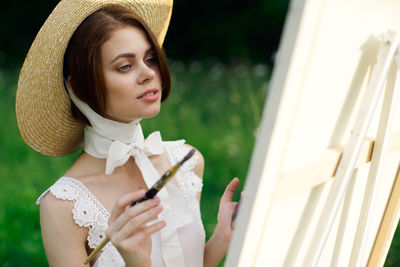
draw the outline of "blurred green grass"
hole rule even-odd
[[[270,73],[269,67],[263,64],[253,65],[246,63],[232,63],[228,65],[215,62],[206,62],[195,61],[187,64],[177,61],[170,61],[173,82],[172,91],[167,101],[162,106],[161,112],[157,117],[141,121],[145,136],[156,130],[160,130],[164,140],[184,139],[201,151],[205,159],[205,168],[201,206],[202,215],[207,237],[211,235],[216,223],[219,200],[227,183],[235,176],[241,180],[240,190],[244,183],[267,90]],[[80,152],[64,157],[46,157],[32,150],[24,143],[18,131],[15,115],[14,105],[18,74],[18,70],[0,70],[0,175],[1,179],[0,204],[0,266],[48,266],[42,245],[39,220],[39,207],[35,205],[36,198],[63,174]],[[396,254],[400,248],[400,241],[397,234],[384,266],[400,266],[400,256]],[[239,193],[234,198],[238,199]]]

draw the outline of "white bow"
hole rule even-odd
[[[134,141],[134,142],[127,144],[117,140],[111,142],[111,144],[109,147],[106,158],[106,175],[111,174],[116,167],[122,165],[126,163],[130,156],[134,157],[135,160],[139,168],[142,172],[144,178],[147,185],[150,186],[154,183],[159,175],[152,164],[148,157],[154,155],[163,153],[162,140],[159,131],[151,133],[145,141],[141,130]]]

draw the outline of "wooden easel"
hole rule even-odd
[[[307,266],[308,254],[315,255],[309,266],[348,266],[351,260],[357,265],[373,267],[382,265],[399,219],[400,195],[400,181],[396,181],[400,158],[400,113],[395,114],[391,136],[383,137],[391,131],[387,120],[379,113],[384,92],[390,93],[390,89],[384,90],[382,85],[393,83],[395,58],[398,50],[398,36],[389,34],[381,50],[381,40],[376,36],[389,28],[400,29],[400,20],[396,12],[400,7],[400,2],[394,0],[382,1],[342,0],[293,0],[288,14],[263,113],[246,181],[245,191],[232,240],[224,266],[257,267],[271,266],[288,267]],[[395,107],[389,100],[396,98],[385,96],[383,107]],[[368,240],[364,243],[356,240],[356,235]],[[322,222],[333,220],[333,226],[327,226]],[[339,209],[334,211],[327,209],[324,204]],[[310,244],[321,251],[311,251]],[[360,104],[363,111],[356,117]],[[348,176],[341,183],[339,176]],[[357,127],[350,136],[351,126]],[[371,120],[369,112],[376,113]],[[381,178],[375,181],[367,176]],[[377,136],[377,123],[381,122]],[[330,216],[320,216],[323,211]],[[365,136],[365,127],[369,132]]]
[[[325,205],[322,212],[302,266],[309,267],[323,266],[320,257],[325,245],[334,221],[344,197],[355,169],[356,162],[359,156],[361,148],[365,138],[368,127],[377,108],[378,100],[385,90],[384,84],[387,80],[390,68],[395,60],[399,70],[400,68],[400,58],[398,54],[400,45],[400,33],[390,32],[383,36],[383,43],[378,55],[377,62],[373,70],[372,76],[364,96],[353,130],[338,167]],[[398,98],[400,81],[398,74],[393,87],[388,86],[384,97],[383,106],[377,135],[372,156],[367,185],[351,256],[349,266],[366,266],[363,262],[365,250],[364,243],[365,234],[369,228],[369,219],[371,215],[371,208],[374,204],[374,194],[379,184],[379,179],[388,143],[395,106],[395,102]],[[370,267],[377,262],[381,264],[387,253],[387,239],[391,238],[388,229],[379,232],[370,259]],[[399,182],[396,182],[395,189],[390,198],[389,204],[383,219],[386,225],[388,220],[392,230],[400,214],[396,209],[400,204]]]

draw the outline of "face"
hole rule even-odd
[[[131,26],[124,26],[113,31],[110,38],[102,45],[101,52],[102,66],[107,93],[106,114],[110,119],[122,122],[130,122],[136,119],[143,118],[148,118],[156,115],[160,112],[161,96],[161,79],[155,55],[150,43],[141,29]]]

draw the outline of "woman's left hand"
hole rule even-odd
[[[227,186],[220,200],[218,216],[217,217],[217,224],[213,233],[210,239],[207,243],[205,249],[204,262],[204,266],[217,266],[221,260],[228,250],[233,231],[232,226],[232,216],[234,212],[235,208],[238,203],[232,201],[232,198],[239,185],[239,178],[234,178]]]
[[[227,186],[220,200],[218,216],[217,217],[217,224],[216,228],[214,232],[216,234],[222,234],[222,238],[226,240],[227,243],[229,243],[232,235],[232,217],[235,209],[238,203],[232,201],[233,196],[238,187],[239,183],[239,178],[234,178]],[[222,233],[216,233],[217,230]]]

